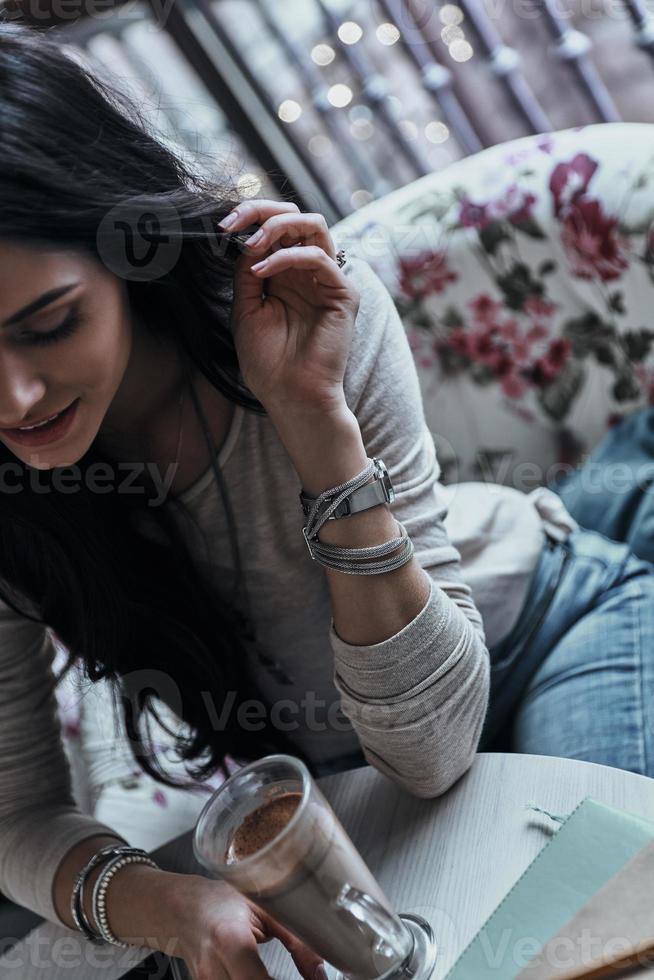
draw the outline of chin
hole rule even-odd
[[[80,462],[84,455],[87,449],[79,450],[76,451],[75,447],[56,449],[48,451],[47,447],[43,447],[39,450],[35,450],[33,453],[28,453],[26,458],[22,461],[33,469],[41,471],[48,471],[60,468],[72,466]]]

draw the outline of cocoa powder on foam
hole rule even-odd
[[[227,855],[228,863],[233,863],[251,856],[260,850],[281,833],[293,816],[302,800],[302,794],[292,792],[273,797],[245,817],[232,836]]]

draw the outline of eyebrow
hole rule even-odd
[[[71,284],[50,290],[43,294],[38,298],[25,306],[5,321],[2,325],[4,327],[9,327],[20,323],[35,313],[52,303],[78,286],[80,282],[76,282]]]

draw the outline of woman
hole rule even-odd
[[[170,782],[147,733],[158,700],[167,703],[187,727],[178,749],[194,777],[210,776],[230,756],[241,762],[279,748],[301,754],[318,774],[367,760],[412,793],[437,797],[468,769],[479,745],[498,746],[514,726],[512,748],[590,758],[652,774],[652,726],[631,712],[636,683],[646,699],[654,684],[638,657],[652,625],[652,567],[601,536],[578,531],[556,496],[544,490],[528,497],[508,489],[470,484],[447,491],[442,485],[409,346],[392,300],[368,265],[352,258],[343,267],[323,219],[287,203],[238,200],[189,169],[149,133],[129,105],[67,58],[50,37],[0,25],[0,451],[2,604],[0,608],[0,890],[53,922],[77,927],[72,899],[79,870],[119,835],[76,808],[61,745],[52,690],[53,633],[94,679],[114,680],[135,759],[150,776]],[[255,944],[276,935],[288,946],[303,978],[324,976],[319,959],[269,918],[218,882],[134,863],[117,872],[106,895],[111,934],[184,956],[196,980],[265,977]],[[372,507],[328,522],[324,499],[372,485],[384,494]],[[374,458],[385,462],[396,496],[392,504],[384,478],[370,482]],[[608,631],[621,637],[608,651],[585,648]],[[97,927],[89,896],[100,866],[88,874],[84,912]],[[262,234],[239,246],[239,236],[254,225]],[[299,491],[310,500],[303,516]]]

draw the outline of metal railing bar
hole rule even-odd
[[[554,52],[560,60],[570,66],[579,79],[601,121],[605,122],[620,121],[620,115],[605,85],[588,56],[592,46],[590,38],[582,32],[569,26],[561,16],[556,6],[556,0],[539,0],[539,6],[543,10],[545,22],[555,42]]]
[[[362,97],[370,107],[378,113],[393,143],[414,169],[416,176],[423,176],[431,172],[432,168],[425,154],[417,149],[413,144],[405,139],[396,122],[388,100],[389,93],[387,81],[375,68],[369,58],[358,45],[341,44],[339,40],[338,46],[362,87]],[[325,29],[336,34],[340,23],[340,18],[326,4],[323,0],[314,0],[322,15]]]
[[[505,44],[480,0],[457,0],[469,21],[487,60],[491,71],[505,87],[514,105],[534,133],[551,132],[553,127],[551,121],[542,107],[523,73],[521,68],[522,60],[520,53],[514,48]]]
[[[379,197],[393,189],[393,185],[382,177],[369,161],[369,157],[360,151],[347,126],[342,111],[331,105],[325,97],[325,82],[319,68],[306,57],[304,50],[292,36],[281,29],[279,23],[270,11],[269,0],[254,0],[258,11],[271,34],[293,63],[310,95],[314,107],[322,119],[325,127],[335,139],[339,154],[343,156],[343,146],[348,148],[347,163],[355,173],[363,188],[369,189],[375,197]]]
[[[298,204],[313,210],[318,206],[329,222],[334,223],[345,215],[328,188],[300,147],[289,141],[276,115],[270,111],[270,99],[251,74],[218,19],[208,0],[175,0],[168,15],[166,26],[200,76],[231,124],[282,196],[292,195]]]
[[[421,44],[413,44],[406,40],[406,35],[403,31],[399,39],[403,49],[420,71],[424,88],[430,93],[438,105],[445,120],[465,153],[470,154],[477,152],[483,148],[483,143],[472,122],[466,113],[454,89],[452,72],[434,58],[434,53],[427,43]],[[407,19],[412,32],[423,32],[414,18],[409,5],[401,0],[377,0],[379,6],[391,21],[402,22]]]
[[[636,29],[635,42],[637,46],[645,51],[652,57],[654,57],[654,16],[647,8],[641,0],[624,0],[625,7]]]

